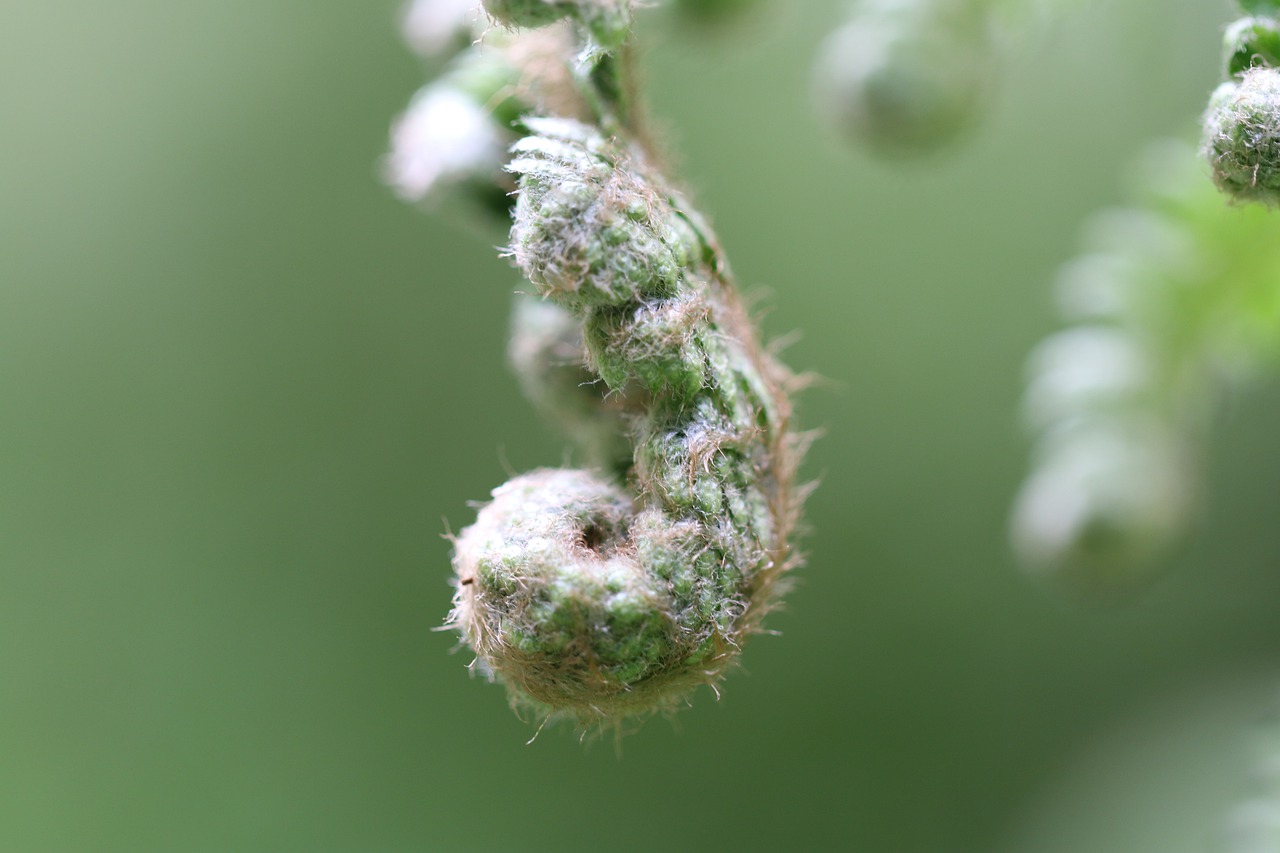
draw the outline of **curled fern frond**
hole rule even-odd
[[[588,125],[566,119],[527,119],[532,135],[518,143],[511,169],[521,177],[511,248],[517,264],[544,297],[566,308],[584,325],[590,366],[612,394],[637,403],[629,417],[633,456],[625,480],[589,471],[538,471],[505,485],[457,541],[458,594],[453,622],[476,651],[484,668],[510,686],[516,699],[590,723],[670,707],[693,686],[717,680],[777,597],[779,579],[792,560],[788,542],[798,504],[793,484],[796,452],[783,385],[788,375],[761,350],[724,272],[712,237],[699,229],[700,218],[645,165],[644,154],[605,137]]]
[[[429,131],[394,148],[390,172],[403,195],[417,198],[466,182],[491,191],[515,189],[508,254],[537,294],[517,298],[510,353],[522,386],[541,411],[568,434],[588,468],[535,470],[502,485],[455,542],[456,595],[449,623],[476,653],[478,669],[507,687],[513,703],[550,717],[605,724],[672,708],[699,684],[714,684],[735,661],[741,644],[778,600],[784,574],[797,561],[791,546],[801,496],[794,479],[802,444],[790,425],[789,373],[764,350],[737,296],[722,251],[702,216],[661,172],[630,109],[625,42],[631,26],[631,4],[622,0],[485,0],[487,15],[516,31],[489,31],[420,96],[435,105],[445,90],[486,134],[501,133],[515,143],[496,165],[490,146],[449,148],[433,141],[462,127],[424,116]]]
[[[1259,202],[1270,207],[1280,203],[1280,39],[1280,20],[1272,16],[1262,15],[1240,19],[1229,26],[1224,37],[1224,67],[1229,80],[1215,89],[1203,119],[1202,154],[1209,163],[1215,184],[1226,194],[1240,201]],[[1244,4],[1254,11],[1280,12],[1268,3],[1257,2]]]
[[[914,156],[947,146],[974,125],[994,81],[996,44],[991,17],[983,4],[967,0],[860,0],[848,21],[828,37],[820,51],[815,68],[818,107],[842,135],[882,156]]]

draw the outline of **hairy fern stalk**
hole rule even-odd
[[[455,542],[456,595],[448,623],[475,652],[477,669],[506,686],[514,703],[543,718],[568,717],[583,725],[606,724],[674,708],[698,685],[716,683],[777,600],[795,557],[790,544],[800,501],[794,482],[800,450],[787,394],[793,378],[762,346],[735,290],[726,260],[709,225],[662,172],[631,106],[628,51],[633,9],[627,0],[488,0],[481,15],[468,4],[420,1],[413,9],[431,52],[472,39],[398,124],[387,170],[406,197],[428,199],[449,185],[486,204],[515,189],[508,254],[543,301],[518,298],[510,348],[522,386],[541,411],[563,427],[589,468],[536,470],[503,484]],[[464,140],[450,148],[447,125]],[[490,155],[510,144],[511,158]]]

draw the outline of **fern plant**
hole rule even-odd
[[[407,197],[426,197],[450,182],[502,214],[514,189],[508,254],[543,301],[518,298],[510,348],[523,386],[540,409],[565,428],[588,468],[537,470],[504,484],[455,542],[456,596],[449,622],[475,652],[479,671],[507,686],[513,702],[541,717],[568,716],[582,725],[609,724],[673,707],[698,685],[716,683],[779,596],[783,575],[796,562],[791,543],[801,497],[794,480],[803,442],[791,426],[790,375],[761,345],[735,290],[728,263],[713,230],[663,170],[634,102],[629,45],[633,11],[629,2],[486,2],[484,9],[421,3],[410,13],[431,50],[471,37],[443,76],[423,92],[398,127],[388,169],[393,182]]]
[[[1018,498],[1013,517],[1013,540],[1028,567],[1088,598],[1130,595],[1158,574],[1194,522],[1201,499],[1201,456],[1220,398],[1272,364],[1280,337],[1280,225],[1267,208],[1275,204],[1280,162],[1280,26],[1271,0],[1248,0],[1241,4],[1252,14],[1229,25],[1224,36],[1223,83],[1213,94],[1204,117],[1201,154],[1213,181],[1188,147],[1169,142],[1153,148],[1139,168],[1139,195],[1131,208],[1101,213],[1087,229],[1085,253],[1063,269],[1058,285],[1060,306],[1071,327],[1045,341],[1031,359],[1024,413],[1038,439],[1032,471]]]
[[[791,423],[792,376],[762,346],[737,296],[726,255],[708,223],[665,170],[633,78],[632,35],[638,3],[611,0],[416,0],[405,17],[407,40],[419,52],[448,63],[397,122],[386,167],[389,182],[407,200],[464,207],[496,235],[533,292],[515,297],[510,357],[525,394],[573,443],[581,468],[536,470],[502,486],[455,542],[456,597],[449,623],[476,653],[476,667],[537,716],[607,724],[673,708],[700,684],[716,684],[784,589],[803,490],[794,481],[804,442]],[[1156,574],[1197,516],[1200,460],[1219,395],[1267,365],[1280,335],[1280,243],[1269,211],[1280,185],[1280,11],[1272,0],[1252,0],[1226,35],[1225,77],[1205,116],[1202,153],[1212,168],[1211,184],[1186,146],[1160,144],[1143,160],[1141,189],[1131,208],[1101,214],[1087,230],[1084,255],[1064,267],[1057,290],[1067,328],[1043,343],[1031,358],[1024,416],[1037,439],[1032,465],[1013,512],[1013,548],[1034,572],[1089,598],[1128,596]],[[861,0],[819,51],[815,80],[824,110],[846,134],[872,151],[900,159],[946,146],[975,123],[991,93],[1003,47],[1029,31],[1029,5],[1011,0]],[[686,25],[713,23],[744,3],[675,1]]]

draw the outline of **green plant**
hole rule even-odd
[[[1206,181],[1188,149],[1172,143],[1153,148],[1141,167],[1137,203],[1126,210],[1102,212],[1087,230],[1085,254],[1062,270],[1058,298],[1071,327],[1045,341],[1032,357],[1025,407],[1027,421],[1038,436],[1032,471],[1019,496],[1013,518],[1013,544],[1034,572],[1093,599],[1128,595],[1157,575],[1197,515],[1202,448],[1220,399],[1274,361],[1280,317],[1280,256],[1275,249],[1280,231],[1265,207],[1275,204],[1280,160],[1280,28],[1272,1],[1242,3],[1254,15],[1235,22],[1225,31],[1223,64],[1230,81],[1216,89],[1205,116],[1201,149],[1216,184],[1231,200],[1264,202],[1264,206],[1231,204]]]
[[[997,27],[991,7],[971,0],[860,0],[845,23],[830,34],[820,49],[815,70],[820,105],[834,126],[850,140],[883,156],[911,157],[947,146],[976,123],[980,109],[990,94],[997,65]]]
[[[445,72],[421,93],[397,129],[388,172],[403,196],[433,201],[451,187],[502,228],[512,216],[509,254],[539,295],[518,297],[512,327],[511,359],[527,396],[575,443],[585,470],[535,472],[510,482],[456,540],[457,596],[451,623],[477,652],[480,669],[507,684],[515,702],[589,723],[665,709],[699,683],[715,683],[778,594],[778,578],[794,560],[789,543],[798,503],[792,481],[800,446],[789,425],[788,374],[760,348],[735,296],[723,252],[705,221],[664,174],[630,82],[632,4],[619,0],[529,0],[486,4],[419,0],[416,44],[453,57]],[[1033,572],[1090,599],[1127,596],[1156,574],[1194,519],[1200,499],[1200,457],[1218,397],[1273,358],[1280,302],[1275,226],[1262,207],[1232,207],[1197,173],[1187,148],[1167,144],[1148,155],[1134,207],[1104,214],[1087,230],[1086,253],[1063,270],[1058,293],[1069,328],[1046,340],[1031,359],[1025,414],[1037,438],[1033,466],[1012,513],[1014,548]],[[996,77],[996,54],[1010,33],[1027,31],[1023,4],[964,0],[863,0],[822,49],[817,67],[822,109],[849,135],[874,151],[896,156],[932,150],[971,126]],[[1239,198],[1271,202],[1280,148],[1277,72],[1280,38],[1274,3],[1256,0],[1226,34],[1226,82],[1206,113],[1204,148],[1219,186]],[[714,21],[727,5],[685,2],[691,20]]]
[[[1233,808],[1228,817],[1223,834],[1223,850],[1233,853],[1273,853],[1280,844],[1280,724],[1274,717],[1253,732],[1251,747],[1258,757],[1251,773],[1251,790],[1248,797]]]
[[[1280,60],[1280,5],[1270,0],[1242,0],[1241,5],[1254,15],[1236,21],[1227,29],[1224,40],[1224,67],[1228,80],[1214,92],[1204,118],[1203,152],[1210,165],[1214,181],[1224,192],[1241,201],[1260,201],[1268,205],[1280,203],[1280,71],[1276,68]]]
[[[388,166],[393,180],[407,196],[425,196],[447,182],[466,185],[475,199],[500,210],[515,180],[509,255],[545,302],[518,299],[512,334],[512,356],[529,397],[576,441],[589,468],[540,470],[510,480],[454,542],[457,590],[450,622],[476,653],[479,669],[508,686],[512,701],[543,717],[570,716],[583,725],[609,723],[670,708],[699,684],[714,684],[734,661],[740,645],[777,601],[783,575],[796,561],[790,543],[800,502],[794,483],[801,442],[790,426],[789,374],[760,344],[735,291],[725,256],[707,222],[662,172],[633,105],[628,46],[632,19],[630,2],[529,2],[487,2],[487,14],[515,32],[492,32],[479,17],[471,25],[479,43],[462,51],[445,74],[424,92],[396,133],[411,136],[424,112],[423,133],[454,132],[466,137],[423,146],[420,139],[397,142]],[[468,11],[435,6],[440,33],[462,28]],[[503,167],[503,147],[514,138],[514,159]]]
[[[1280,313],[1280,225],[1263,207],[1230,205],[1206,180],[1189,146],[1171,142],[1153,146],[1140,165],[1137,197],[1132,207],[1099,213],[1085,229],[1085,253],[1064,267],[1058,280],[1057,300],[1070,327],[1044,341],[1030,359],[1024,415],[1038,439],[1032,469],[1014,507],[1013,536],[1016,549],[1033,572],[1087,598],[1113,598],[1130,594],[1158,574],[1192,522],[1200,497],[1200,456],[1220,398],[1230,388],[1244,383],[1274,358]]]

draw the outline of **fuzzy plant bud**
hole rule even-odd
[[[445,188],[473,180],[484,182],[496,181],[500,176],[505,150],[503,133],[485,110],[465,94],[448,86],[430,85],[417,94],[404,114],[396,120],[391,132],[391,150],[384,164],[387,181],[403,200],[417,202],[426,201]]]
[[[618,399],[632,454],[616,471],[538,470],[502,485],[455,542],[456,593],[451,623],[475,652],[479,669],[507,686],[512,701],[545,716],[566,716],[588,726],[669,709],[694,688],[717,681],[778,596],[780,576],[792,563],[788,541],[799,503],[792,483],[798,450],[783,389],[788,374],[765,354],[723,271],[726,267],[700,218],[648,168],[640,151],[583,123],[564,119],[530,119],[511,166],[520,183],[511,241],[516,264],[562,314],[523,313],[517,333],[524,358],[545,362],[553,351],[567,352],[584,340],[592,373],[605,381],[595,393]],[[535,370],[535,394],[557,379],[550,371]],[[579,338],[559,324],[571,313]],[[600,404],[587,409],[603,425]]]
[[[1266,67],[1274,68],[1280,65],[1280,22],[1273,18],[1248,17],[1234,22],[1228,26],[1224,36],[1224,64],[1227,77],[1241,77],[1249,68]]]
[[[992,40],[981,8],[964,0],[862,0],[850,21],[828,37],[819,54],[815,70],[819,108],[844,135],[882,155],[912,155],[933,150],[952,141],[974,123],[992,78]]]
[[[1280,204],[1280,70],[1269,68],[1252,68],[1243,73],[1238,82],[1223,83],[1213,94],[1204,121],[1202,152],[1210,164],[1214,183],[1224,192],[1240,201],[1259,201],[1269,206]]]
[[[431,205],[460,197],[478,203],[480,211],[506,228],[514,183],[505,170],[523,116],[541,110],[576,116],[586,109],[572,78],[572,42],[569,27],[554,26],[526,33],[493,33],[457,54],[438,78],[420,90],[405,113],[393,124],[390,152],[383,163],[386,180],[403,199]]]
[[[1075,593],[1095,599],[1125,594],[1142,584],[1171,539],[1185,526],[1191,507],[1190,459],[1176,437],[1166,433],[1160,425],[1134,420],[1106,421],[1065,426],[1042,445],[1035,473],[1025,484],[1014,510],[1014,546],[1028,567]]]
[[[414,52],[427,59],[447,56],[460,51],[472,43],[479,34],[479,27],[482,16],[480,0],[413,0],[404,9],[401,26],[405,40]]]
[[[544,26],[566,18],[572,19],[582,25],[605,51],[620,47],[630,33],[632,16],[630,0],[484,0],[484,7],[492,18],[505,26],[523,28]]]
[[[1152,376],[1147,355],[1132,337],[1117,327],[1084,325],[1061,331],[1040,344],[1029,360],[1030,378],[1023,405],[1028,424],[1034,429],[1052,429],[1058,424],[1069,422],[1081,413],[1121,412],[1130,406],[1135,397],[1141,397]]]
[[[509,362],[523,392],[545,420],[559,428],[580,452],[582,465],[598,469],[624,472],[630,465],[631,447],[626,437],[626,424],[631,408],[626,397],[602,394],[599,376],[589,371],[581,321],[563,307],[528,294],[519,294],[514,303],[508,352]]]
[[[671,295],[690,252],[677,229],[680,223],[665,199],[636,172],[617,168],[618,152],[587,126],[566,120],[534,119],[527,124],[538,134],[518,142],[510,168],[522,177],[512,232],[512,255],[520,269],[542,294],[572,308],[623,304],[640,299]]]
[[[467,184],[487,198],[505,195],[509,188],[502,172],[513,135],[507,124],[519,112],[521,107],[503,96],[513,90],[518,74],[500,52],[474,49],[462,54],[444,76],[422,88],[414,97],[406,111],[394,123],[391,134],[391,150],[383,164],[386,180],[401,198],[415,202],[433,202],[449,190]]]
[[[642,571],[630,530],[647,527],[637,517],[629,494],[584,471],[546,470],[523,475],[494,491],[493,500],[457,541],[457,566],[462,590],[455,619],[462,625],[483,666],[495,672],[520,693],[548,706],[593,702],[603,709],[651,701],[646,688],[657,685],[651,678],[670,660],[698,653],[699,639],[687,632],[674,608],[668,582],[659,574]],[[680,538],[672,535],[665,559],[673,563],[692,555],[679,553]]]
[[[1275,17],[1280,12],[1275,3],[1258,1],[1242,4],[1256,15],[1236,21],[1228,27],[1224,37],[1224,66],[1228,80],[1213,93],[1203,119],[1202,153],[1209,163],[1215,184],[1226,194],[1240,201],[1258,201],[1271,207],[1280,202],[1280,69],[1280,21]]]

